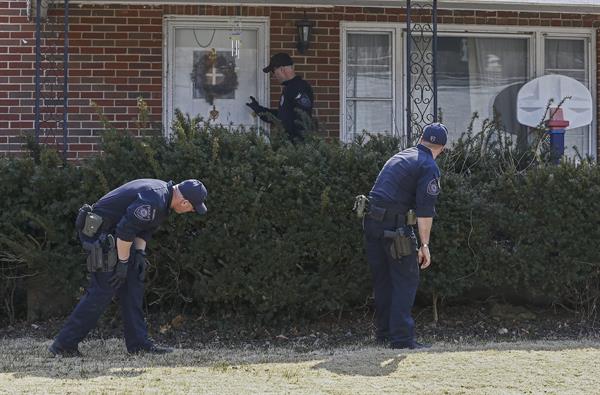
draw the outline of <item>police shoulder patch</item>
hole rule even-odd
[[[139,206],[134,210],[134,214],[136,218],[142,221],[148,222],[153,220],[155,215],[155,211],[150,204],[144,204]]]
[[[439,195],[440,191],[439,179],[438,178],[434,178],[428,183],[427,188],[427,194],[434,196],[435,196]]]
[[[309,97],[306,93],[300,92],[295,98],[296,101],[299,106],[303,108],[307,109],[311,108],[312,104],[312,103]]]

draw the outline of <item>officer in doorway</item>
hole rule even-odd
[[[414,330],[414,321],[411,314],[419,281],[419,267],[425,270],[431,263],[429,243],[436,201],[440,192],[440,172],[434,159],[444,150],[447,139],[448,130],[443,124],[435,123],[425,127],[417,146],[401,151],[390,158],[381,170],[367,199],[362,197],[368,204],[364,218],[364,231],[367,257],[372,275],[376,313],[376,336],[379,343],[390,343],[392,348],[406,348],[411,349],[429,347],[416,341]],[[413,226],[417,225],[420,244],[418,248]]]
[[[152,235],[166,219],[171,210],[179,214],[193,211],[204,215],[207,209],[204,203],[208,193],[205,187],[199,180],[191,179],[176,184],[155,179],[139,179],[127,183],[109,192],[92,206],[86,204],[80,209],[76,224],[82,245],[88,252],[87,265],[91,275],[90,285],[48,350],[51,356],[81,356],[78,345],[96,325],[99,318],[116,294],[120,305],[124,326],[124,334],[127,351],[131,353],[146,352],[160,354],[171,352],[170,348],[158,346],[148,337],[147,328],[143,313],[144,277],[147,265],[146,256],[146,244]]]
[[[271,73],[283,87],[279,103],[279,109],[271,109],[261,106],[254,97],[250,96],[250,102],[246,103],[263,121],[271,123],[272,119],[267,114],[271,114],[280,120],[290,140],[295,142],[304,140],[304,135],[305,131],[301,124],[300,114],[304,112],[310,117],[312,113],[314,97],[312,88],[309,83],[295,74],[292,57],[285,53],[277,53],[271,57],[269,64],[263,70],[264,73]]]

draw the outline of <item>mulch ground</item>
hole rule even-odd
[[[374,343],[373,312],[366,310],[343,315],[339,317],[324,316],[317,322],[270,326],[259,326],[239,325],[234,318],[217,321],[195,316],[153,314],[148,317],[149,330],[152,336],[158,343],[177,347],[195,348],[208,346],[254,348],[269,348],[275,346],[290,347],[298,351],[305,351],[350,345]],[[431,308],[415,308],[414,315],[417,325],[416,332],[420,341],[431,343],[470,343],[536,340],[559,340],[600,339],[600,320],[595,317],[587,317],[559,308],[524,307],[498,303],[482,303],[468,306],[444,306],[440,309],[438,322],[434,322]],[[19,322],[0,327],[0,338],[32,337],[39,339],[51,339],[56,335],[64,321],[65,317],[39,322]],[[122,325],[114,305],[104,316],[96,329],[90,334],[90,338],[105,338],[122,337]]]

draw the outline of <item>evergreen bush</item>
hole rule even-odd
[[[208,214],[203,217],[193,215],[171,216],[149,244],[150,267],[146,297],[150,305],[165,310],[186,310],[239,321],[271,323],[283,320],[314,320],[325,314],[365,308],[371,295],[371,283],[363,247],[361,224],[351,211],[355,195],[368,192],[385,161],[401,147],[397,137],[361,136],[351,143],[328,142],[310,135],[303,144],[291,144],[283,139],[269,138],[257,131],[212,124],[177,112],[171,140],[155,137],[134,138],[114,130],[104,133],[103,154],[77,166],[63,164],[51,149],[39,147],[35,158],[0,160],[0,271],[1,320],[6,322],[24,317],[35,307],[36,297],[27,301],[26,296],[41,289],[48,294],[65,295],[73,302],[85,281],[84,258],[72,225],[78,209],[128,180],[144,177],[178,181],[199,177],[208,188]],[[565,305],[591,315],[599,298],[600,260],[594,242],[600,238],[600,172],[597,165],[588,161],[564,161],[558,166],[547,165],[540,145],[522,152],[491,122],[475,135],[470,129],[456,145],[439,159],[442,170],[442,188],[431,240],[433,266],[422,273],[421,295],[434,301],[466,295],[474,288],[485,289],[488,295],[501,295],[506,291]]]

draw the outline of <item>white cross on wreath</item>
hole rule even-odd
[[[214,99],[232,93],[238,86],[238,79],[235,70],[235,65],[232,61],[228,61],[226,57],[222,55],[214,55],[214,52],[207,52],[198,61],[193,64],[193,69],[191,74],[191,78],[196,87],[200,85],[203,92],[205,100],[211,105],[213,105]],[[220,82],[217,81],[222,78]]]
[[[213,63],[213,65],[211,71],[211,72],[206,74],[206,76],[211,78],[212,80],[212,84],[210,85],[217,85],[217,78],[220,77],[224,77],[224,74],[220,73],[217,72],[217,69]]]

